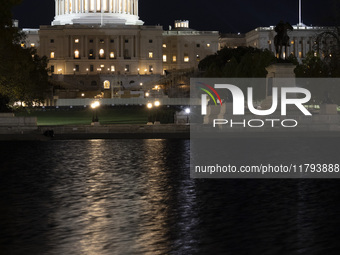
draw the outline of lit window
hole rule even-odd
[[[167,55],[163,55],[163,62],[167,62]]]
[[[100,49],[99,52],[99,54],[100,58],[104,58],[105,54],[104,56],[104,49]]]
[[[111,72],[115,72],[115,66],[113,65],[111,65]]]
[[[31,43],[31,47],[35,47],[35,44],[33,43]]]
[[[50,54],[50,58],[53,59],[55,58],[55,52],[51,52]]]
[[[153,52],[149,52],[149,58],[152,59],[153,57]]]
[[[198,55],[196,55],[196,60],[199,61],[200,61],[200,56]]]
[[[185,55],[184,58],[184,62],[189,62],[189,56]]]
[[[165,44],[163,44],[163,48],[166,48],[168,46]]]
[[[268,44],[272,44],[272,41],[270,40],[268,40]]]
[[[299,54],[299,58],[302,58],[302,52],[300,50]]]
[[[75,43],[79,43],[79,39],[75,39]]]
[[[177,62],[177,58],[175,54],[172,59],[173,62]]]
[[[90,49],[89,52],[89,57],[87,58],[91,59],[94,59],[93,49]]]
[[[21,47],[24,48],[25,46],[24,42],[23,44],[22,42]]]
[[[99,66],[101,67],[99,68],[104,69],[105,66],[103,64]]]
[[[110,83],[107,79],[106,81],[104,81],[103,85],[104,89],[110,89]]]
[[[149,67],[149,72],[153,72],[153,66],[151,64]]]
[[[314,56],[317,57],[317,52],[314,52]]]
[[[80,55],[79,50],[75,50],[74,53],[74,58],[80,58]]]
[[[293,39],[291,42],[291,43],[293,46],[295,42],[294,41]]]
[[[110,57],[111,59],[115,58],[115,56],[114,52],[110,52]]]
[[[211,46],[208,42],[207,47],[209,48]]]

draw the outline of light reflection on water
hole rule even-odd
[[[335,238],[339,236],[340,210],[336,202],[340,196],[337,180],[190,180],[189,165],[189,140],[90,140],[88,141],[56,141],[45,143],[0,143],[0,152],[4,159],[0,164],[0,254],[157,254],[323,254],[339,248]]]

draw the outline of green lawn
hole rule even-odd
[[[37,117],[38,125],[87,125],[91,124],[92,120],[92,109],[88,108],[77,108],[75,109],[45,109],[31,110],[28,112],[18,112],[14,115],[19,116],[33,116]],[[146,124],[148,120],[148,111],[143,107],[116,107],[114,108],[103,108],[98,110],[98,114],[99,122],[104,125],[107,124]]]

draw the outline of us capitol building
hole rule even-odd
[[[36,47],[39,55],[48,57],[53,80],[68,90],[80,91],[76,95],[65,95],[65,97],[80,97],[85,95],[81,91],[89,91],[112,90],[113,86],[116,90],[133,89],[142,89],[146,91],[165,79],[171,73],[178,73],[197,69],[199,61],[225,47],[235,48],[241,46],[249,46],[269,50],[275,53],[274,40],[274,27],[263,27],[257,28],[245,34],[233,34],[219,35],[219,31],[198,31],[190,28],[188,20],[176,20],[174,26],[165,31],[162,26],[146,26],[138,15],[138,0],[55,0],[55,17],[50,26],[43,25],[38,29],[23,29],[27,36],[27,42],[23,47]],[[307,53],[313,49],[317,35],[333,28],[305,26],[302,22],[300,14],[300,21],[289,34],[291,38],[289,53],[295,55],[299,61],[303,60]],[[333,43],[330,38],[329,44]]]
[[[43,25],[38,29],[23,29],[27,36],[26,47],[37,47],[39,55],[49,57],[49,67],[54,79],[63,84],[64,87],[81,90],[109,89],[111,84],[125,88],[141,87],[145,88],[155,85],[165,75],[166,71],[184,69],[188,70],[197,68],[199,61],[208,55],[216,53],[218,49],[219,32],[215,31],[199,31],[189,28],[189,21],[175,21],[174,27],[165,32],[162,26],[146,26],[138,15],[138,0],[55,0],[55,18],[50,26]]]

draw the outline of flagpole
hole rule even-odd
[[[302,5],[301,0],[299,0],[299,25],[302,25]]]

